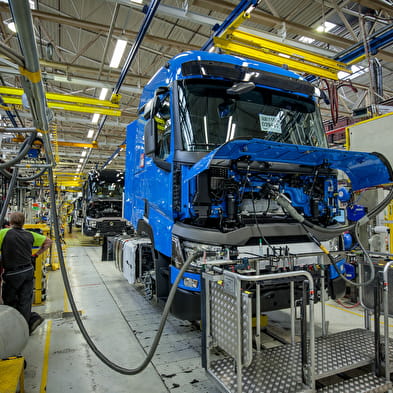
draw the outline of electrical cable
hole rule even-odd
[[[162,315],[159,327],[151,347],[144,361],[138,366],[132,369],[125,368],[116,364],[106,357],[96,346],[87,332],[80,316],[73,296],[64,261],[60,240],[59,222],[56,209],[56,199],[53,174],[53,169],[49,166],[48,171],[51,206],[52,219],[55,235],[55,239],[60,265],[62,275],[65,288],[72,311],[78,326],[86,342],[97,357],[106,365],[113,370],[121,374],[128,375],[136,375],[145,369],[149,364],[156,350],[160,340],[172,303],[175,296],[177,287],[184,273],[189,266],[195,259],[203,256],[203,251],[196,251],[188,257],[178,274],[173,284],[168,296]]]
[[[254,189],[252,185],[248,179],[248,176],[247,179],[251,186],[251,190],[252,198],[251,197],[253,208],[254,216],[257,229],[261,239],[262,239],[269,248],[273,251],[273,254],[276,258],[277,256],[276,251],[274,247],[267,241],[263,234],[258,221],[255,204],[254,197]]]

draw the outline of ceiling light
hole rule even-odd
[[[83,150],[81,154],[82,157],[85,157],[87,153],[86,150]]]
[[[9,29],[10,30],[15,33],[16,33],[16,28],[15,24],[12,20],[12,19],[8,21],[3,22],[7,25],[7,26]]]
[[[114,68],[118,68],[119,65],[124,52],[126,47],[127,42],[126,40],[118,39],[115,47],[111,61],[109,67]]]
[[[106,96],[108,92],[108,88],[102,88],[99,98],[99,100],[105,100],[106,98]]]
[[[80,158],[79,162],[82,163],[84,162],[84,158]]]
[[[350,75],[350,74],[344,71],[339,71],[337,74],[338,79],[340,80],[348,78]]]
[[[336,24],[326,21],[320,26],[316,28],[318,29],[315,29],[319,32],[328,32],[333,29],[333,28],[337,26]]]
[[[309,38],[311,37],[302,36],[299,38],[299,42],[300,41],[304,43],[309,44],[315,41],[313,40],[315,39]]]
[[[89,139],[93,137],[94,131],[94,129],[89,129],[87,136],[88,139],[89,137]]]
[[[94,124],[97,124],[100,116],[100,114],[95,113],[92,118],[91,122]]]
[[[131,0],[131,4],[132,3],[142,4],[143,2],[143,0]]]

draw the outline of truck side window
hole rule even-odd
[[[165,160],[169,156],[170,152],[171,125],[170,112],[170,106],[169,95],[167,95],[157,103],[156,110],[154,117],[157,133],[157,144],[156,157]]]

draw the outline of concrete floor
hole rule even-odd
[[[60,270],[48,272],[48,294],[45,304],[34,307],[34,311],[39,312],[47,319],[29,339],[27,346],[23,352],[27,362],[25,373],[25,388],[27,393],[62,393],[72,391],[80,393],[121,393],[130,392],[141,393],[145,392],[154,393],[174,392],[181,393],[218,393],[217,388],[207,377],[200,364],[201,353],[200,342],[200,332],[190,323],[169,317],[161,342],[151,364],[140,374],[133,376],[120,375],[104,365],[94,354],[85,342],[73,317],[62,313],[70,311],[65,296]],[[67,239],[66,262],[75,299],[82,316],[86,328],[96,345],[109,359],[126,368],[134,368],[139,365],[150,347],[158,326],[162,307],[145,300],[141,294],[127,282],[121,273],[115,269],[114,262],[101,262],[101,247],[91,239],[82,236],[78,232]],[[346,309],[333,302],[329,302],[326,308],[329,325],[329,333],[364,326],[362,309],[358,307],[351,309]],[[276,312],[269,315],[269,321],[288,327],[288,313]],[[271,338],[263,336],[263,344],[270,346]],[[316,315],[320,314],[320,306],[316,305]]]

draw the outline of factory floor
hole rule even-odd
[[[62,393],[66,392],[93,393],[163,393],[167,392],[186,393],[215,393],[219,390],[208,378],[200,364],[201,355],[200,332],[194,324],[169,317],[162,338],[152,362],[143,372],[134,376],[128,376],[117,373],[104,365],[87,345],[72,315],[66,298],[60,270],[48,271],[48,289],[46,302],[32,309],[44,316],[46,320],[31,336],[23,353],[27,363],[25,371],[25,393]],[[112,262],[101,261],[102,247],[93,239],[82,236],[78,230],[66,235],[66,263],[73,293],[87,331],[98,348],[112,361],[126,368],[136,368],[144,358],[154,338],[159,322],[162,307],[144,299],[140,292],[128,283]],[[330,300],[326,308],[330,333],[364,326],[362,309],[358,307],[347,309]],[[276,331],[288,326],[288,315],[282,311],[269,314],[269,320]],[[274,339],[265,334],[261,342],[267,347],[274,344]],[[316,315],[320,314],[320,306],[316,305]]]

